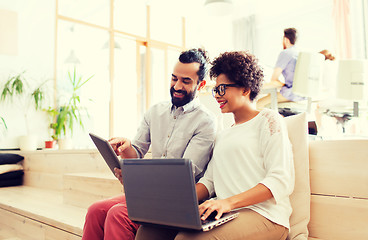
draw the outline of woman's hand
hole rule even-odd
[[[232,210],[231,207],[230,202],[226,199],[222,199],[224,200],[208,200],[203,203],[199,205],[199,213],[201,217],[202,220],[208,219],[207,218],[212,212],[217,211],[217,215],[214,218],[218,220],[222,215],[224,213],[230,212]]]

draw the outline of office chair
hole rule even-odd
[[[278,103],[278,109],[280,113],[285,116],[294,115],[303,112],[311,113],[312,98],[318,98],[320,95],[321,85],[321,81],[323,70],[324,57],[322,54],[310,52],[300,52],[298,56],[294,73],[294,77],[293,81],[292,92],[295,94],[306,98],[306,100],[296,102],[292,102]]]

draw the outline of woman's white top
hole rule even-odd
[[[292,210],[289,197],[293,190],[294,186],[294,169],[291,145],[288,136],[286,125],[281,115],[274,111],[269,109],[264,109],[254,118],[246,122],[224,130],[217,135],[212,159],[209,164],[204,177],[199,182],[205,185],[212,197],[215,192],[218,199],[225,199],[244,192],[260,183],[267,187],[273,193],[273,198],[257,204],[246,207],[255,211],[275,223],[290,228],[289,220]]]

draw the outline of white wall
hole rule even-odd
[[[266,72],[273,68],[277,57],[282,48],[281,42],[284,28],[291,27],[297,28],[300,33],[298,47],[303,50],[318,51],[326,48],[334,52],[332,13],[332,0],[234,0],[236,7],[232,15],[224,17],[211,17],[207,15],[203,6],[204,0],[178,0],[178,4],[173,4],[171,0],[159,0],[170,2],[172,7],[171,11],[177,11],[187,17],[187,38],[186,47],[194,47],[203,46],[209,51],[212,58],[217,56],[220,52],[232,50],[232,20],[256,14],[256,36],[254,53],[265,68]],[[25,70],[28,77],[34,81],[50,79],[52,84],[54,57],[55,0],[0,0],[0,9],[8,10],[17,12],[19,17],[18,42],[18,56],[0,55],[0,84],[4,83],[10,75],[17,74]],[[26,134],[23,114],[24,110],[12,108],[0,102],[0,116],[4,117],[9,129],[5,134],[0,128],[0,148],[18,147],[17,137]],[[35,114],[31,113],[32,132],[39,134],[39,146],[43,147],[43,141],[48,137],[47,124],[43,113]],[[51,83],[50,89],[54,88]],[[150,2],[154,4],[156,0]]]
[[[335,47],[333,31],[332,16],[332,0],[280,0],[276,1],[272,0],[235,0],[235,8],[231,16],[219,17],[216,18],[206,15],[204,7],[198,4],[198,8],[193,8],[193,11],[186,14],[188,18],[188,47],[203,45],[210,51],[212,57],[217,56],[220,52],[233,50],[232,33],[232,21],[236,19],[243,18],[254,14],[256,17],[256,31],[255,48],[254,53],[265,66],[273,68],[278,55],[282,48],[283,28],[294,27],[298,29],[300,37],[297,43],[302,50],[319,51],[326,48],[333,52]]]
[[[318,52],[324,49],[329,49],[333,54],[335,47],[332,17],[332,0],[318,1],[319,0],[304,1],[300,1],[284,0],[282,1],[272,1],[273,5],[269,0],[269,4],[265,4],[267,10],[259,12],[256,16],[256,31],[257,37],[255,54],[266,67],[273,68],[278,55],[282,49],[282,45],[283,29],[293,27],[297,29],[299,33],[299,37],[296,44],[300,51],[313,51]]]
[[[32,1],[22,0],[0,0],[0,9],[17,12],[18,16],[18,54],[15,56],[4,55],[0,53],[0,83],[1,87],[9,78],[26,70],[25,76],[33,82],[39,83],[49,79],[49,87],[53,89],[52,85],[54,57],[54,40],[55,10],[55,1],[45,0],[36,0]],[[12,105],[0,103],[0,114],[5,120],[8,127],[8,131],[0,130],[0,148],[13,148],[18,147],[18,137],[27,134],[24,118],[24,109],[21,105],[16,108]],[[36,113],[31,110],[29,116],[30,128],[30,132],[39,136],[38,146],[42,148],[48,135],[47,125],[44,112]]]

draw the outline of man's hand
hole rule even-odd
[[[131,142],[129,139],[125,138],[111,138],[109,141],[109,142],[116,154],[122,158],[137,158],[137,155],[134,149],[131,144]]]
[[[122,173],[121,169],[118,168],[114,168],[115,175],[119,180],[122,185],[123,185]]]

